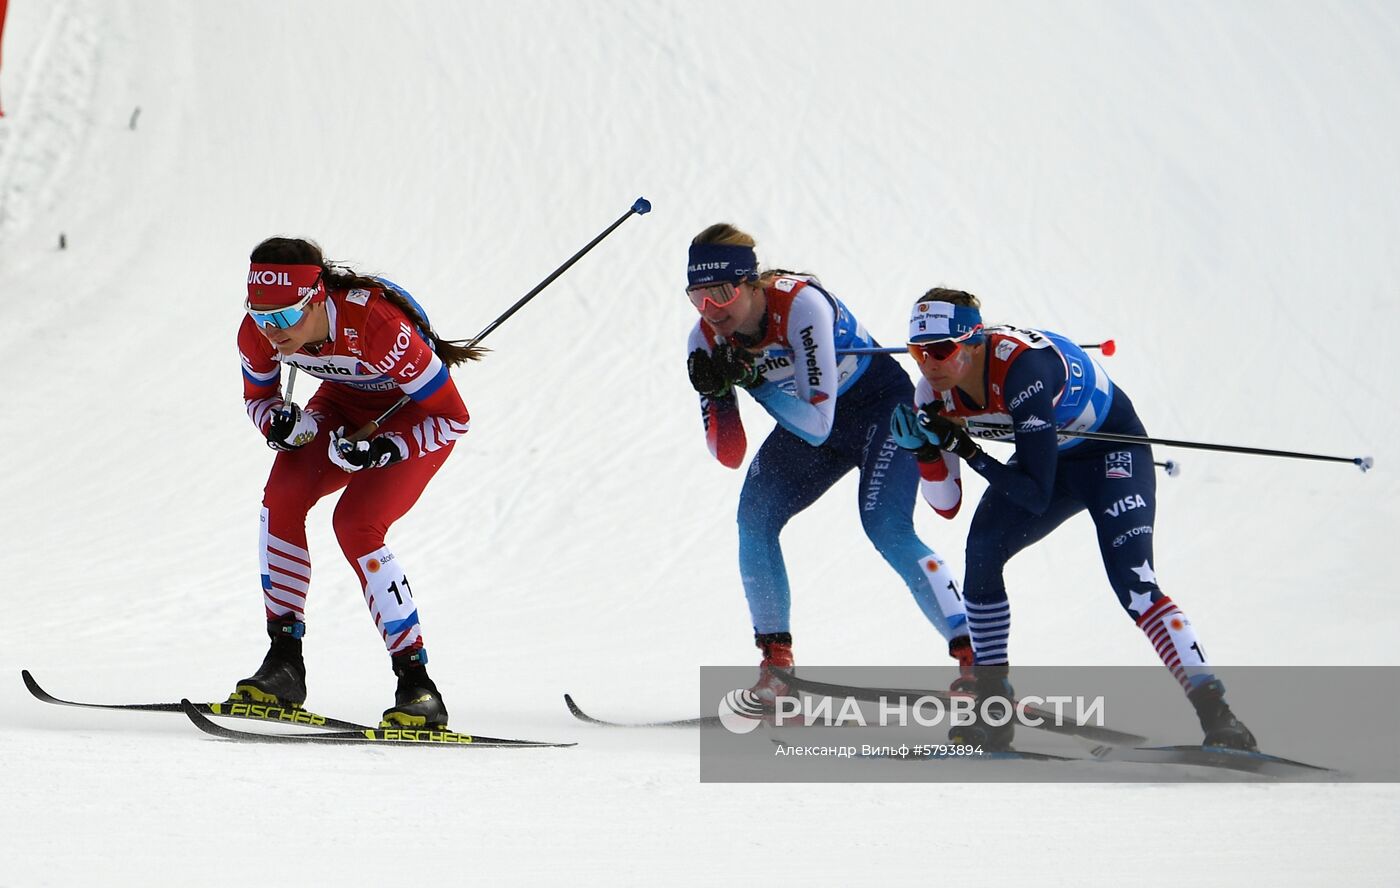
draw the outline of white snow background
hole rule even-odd
[[[729,220],[756,235],[762,262],[816,272],[886,344],[901,342],[908,304],[939,283],[980,293],[987,317],[1120,344],[1104,364],[1158,436],[1376,458],[1373,473],[1334,464],[1158,448],[1184,471],[1160,482],[1156,572],[1220,664],[1396,664],[1400,618],[1388,548],[1400,528],[1394,343],[1400,233],[1400,12],[1393,3],[909,2],[178,2],[174,0],[12,0],[0,87],[0,352],[7,368],[0,480],[5,557],[0,655],[0,884],[733,884],[753,882],[1140,885],[1396,885],[1397,787],[1361,785],[700,785],[694,732],[598,730],[570,718],[561,692],[614,719],[695,715],[698,666],[757,663],[736,564],[734,513],[742,477],[708,457],[684,369],[686,245],[707,224]],[[18,679],[25,667],[58,696],[101,701],[221,699],[266,650],[255,547],[260,493],[272,457],[243,413],[235,341],[249,249],[269,234],[310,235],[333,257],[405,284],[447,336],[470,337],[642,196],[653,201],[493,335],[489,360],[456,371],[473,429],[389,543],[410,568],[436,676],[459,730],[580,742],[570,750],[522,751],[256,747],[208,740],[177,716],[58,709],[31,700]],[[799,664],[943,664],[944,646],[862,534],[849,477],[785,531]],[[1027,664],[1152,664],[1156,655],[1115,603],[1084,515],[1010,565],[1014,661]],[[315,576],[306,646],[313,709],[368,721],[390,702],[394,679],[322,504],[310,517]],[[960,571],[970,507],[950,524],[920,505],[920,533]],[[746,401],[750,453],[772,422]],[[1351,699],[1314,706],[1345,733]]]

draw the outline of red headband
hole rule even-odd
[[[248,304],[273,307],[282,307],[295,304],[305,297],[309,290],[318,289],[324,294],[324,287],[317,288],[317,282],[323,272],[319,265],[297,264],[272,264],[255,262],[250,265],[247,288]],[[319,295],[313,298],[313,302],[319,300]]]

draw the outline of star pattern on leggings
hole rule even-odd
[[[1156,579],[1155,574],[1150,564],[1149,560],[1145,560],[1141,566],[1129,568],[1136,574],[1140,582],[1147,583],[1156,584]]]
[[[1150,609],[1152,602],[1152,591],[1137,592],[1130,592],[1130,602],[1127,609],[1140,616]]]

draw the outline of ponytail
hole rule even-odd
[[[436,354],[449,368],[468,361],[480,360],[490,349],[474,345],[468,340],[446,340],[433,330],[427,320],[403,294],[378,279],[356,273],[347,268],[323,262],[322,269],[328,288],[345,290],[359,288],[380,290],[385,298],[403,312],[418,328],[430,342]]]
[[[447,340],[438,335],[418,309],[401,293],[378,279],[360,274],[344,266],[334,265],[326,261],[318,244],[306,239],[275,236],[268,238],[256,246],[249,257],[252,262],[320,265],[325,288],[346,290],[357,288],[381,290],[386,298],[409,318],[429,341],[438,357],[449,367],[471,360],[480,360],[489,350],[473,344],[468,340]]]

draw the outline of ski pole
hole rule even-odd
[[[291,412],[290,406],[294,406],[292,400],[292,392],[298,369],[295,364],[290,364],[289,368],[286,388],[282,398],[283,406],[278,411],[289,415]]]
[[[526,304],[623,223],[633,215],[643,215],[651,211],[651,202],[640,196],[625,213],[494,320],[468,342],[467,346],[474,346]],[[409,402],[410,398],[405,394],[375,419],[370,421],[345,439],[345,446],[364,440],[375,433],[390,417]]]
[[[907,352],[907,345],[898,347],[868,347],[837,349],[835,354],[842,355],[854,354],[858,355],[867,354],[899,354]],[[1104,356],[1113,356],[1116,352],[1116,343],[1112,338],[1099,343],[1077,343],[1078,347],[1085,349],[1099,349]]]
[[[1334,462],[1354,463],[1364,473],[1373,467],[1373,458],[1369,456],[1348,457],[1230,445],[1225,445],[1113,433],[1065,430],[1057,430],[1058,435],[1101,441],[1134,444],[1156,444],[1183,448],[1266,456]],[[1012,431],[1012,427],[1006,424],[969,422],[968,428],[986,438],[992,433],[1004,433]]]
[[[1176,461],[1171,459],[1163,461],[1154,461],[1154,466],[1162,467],[1168,477],[1177,477],[1180,473],[1180,464]]]

